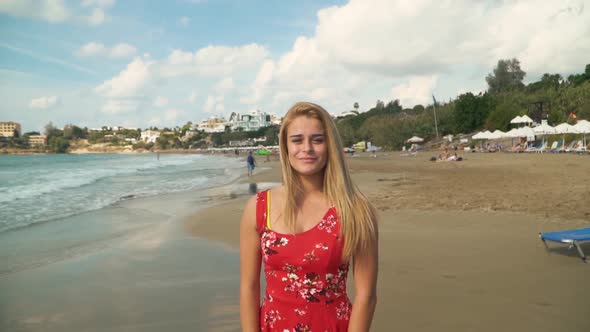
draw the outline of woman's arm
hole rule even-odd
[[[354,255],[353,260],[353,268],[354,288],[355,292],[352,311],[349,323],[348,332],[362,332],[369,331],[373,317],[377,301],[377,297],[376,290],[377,286],[378,264],[378,238],[377,223],[375,223],[375,232],[376,230],[375,240],[367,246],[365,250],[361,251]]]
[[[255,331],[260,331],[259,313],[260,309],[260,273],[261,263],[260,240],[256,224],[256,197],[252,197],[248,202],[243,213],[240,225],[240,314],[242,327],[242,331],[246,332]]]

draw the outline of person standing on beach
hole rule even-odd
[[[240,228],[240,317],[243,331],[369,331],[376,305],[376,295],[378,260],[378,230],[376,210],[352,182],[343,154],[343,146],[335,125],[328,112],[316,104],[301,102],[291,107],[284,118],[279,135],[280,157],[283,179],[283,185],[259,193],[250,199],[243,212]],[[354,280],[354,303],[350,302],[346,292],[346,281],[350,264],[352,264]],[[262,304],[260,306],[260,273],[263,261],[266,289]]]
[[[255,159],[253,156],[252,151],[249,151],[247,158],[247,160],[248,176],[252,176],[253,175],[253,171],[255,167],[255,163],[256,163]]]

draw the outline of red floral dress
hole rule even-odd
[[[352,306],[346,294],[346,282],[349,264],[342,261],[343,242],[340,238],[340,221],[334,207],[329,208],[319,223],[310,230],[295,235],[278,233],[268,227],[267,218],[268,190],[257,194],[257,224],[261,240],[261,248],[266,284],[266,290],[260,313],[261,331],[300,332],[330,332],[347,331]]]

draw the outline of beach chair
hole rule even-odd
[[[549,150],[553,153],[559,153],[561,149],[562,143],[561,145],[561,141],[555,141],[552,146],[551,150]]]
[[[589,263],[589,258],[584,253],[579,243],[590,242],[590,227],[587,228],[582,228],[578,229],[561,231],[544,233],[539,233],[539,237],[543,242],[548,252],[550,250],[548,244],[547,246],[547,241],[557,242],[559,243],[568,244],[568,249],[570,250],[575,247],[580,255],[582,259],[585,263]]]
[[[542,145],[537,150],[536,152],[539,153],[544,153],[548,148],[548,143],[546,140],[545,142],[540,144]]]
[[[534,152],[538,152],[542,147],[542,143],[538,143],[537,145],[532,145],[534,144],[529,145],[525,150],[525,152],[530,153]]]
[[[565,152],[570,153],[568,152],[573,152],[578,146],[580,144],[579,141],[575,140],[574,140],[565,148]]]
[[[582,143],[580,146],[573,150],[573,152],[577,153],[578,154],[582,154],[588,151],[586,146],[582,146],[584,145]]]

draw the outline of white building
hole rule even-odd
[[[47,137],[44,135],[32,135],[28,136],[28,141],[31,146],[44,146],[46,145]]]
[[[252,111],[247,114],[232,113],[229,120],[229,124],[232,130],[236,130],[238,128],[243,128],[244,131],[255,131],[261,128],[271,126],[272,122],[271,115],[264,112],[258,111]]]
[[[17,132],[19,136],[22,134],[21,126],[19,123],[10,121],[11,122],[0,122],[0,136],[7,137],[13,137],[15,132]]]
[[[141,132],[141,140],[146,143],[155,143],[158,137],[160,137],[160,133],[159,131],[149,130],[145,130]]]
[[[274,114],[271,114],[271,123],[274,125],[280,126],[282,121],[282,117],[279,117]]]
[[[213,116],[208,119],[202,121],[196,125],[196,129],[202,131],[209,133],[215,133],[224,132],[226,127],[228,124],[224,118],[222,117],[217,117]]]

